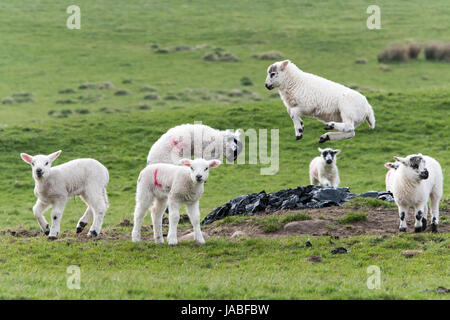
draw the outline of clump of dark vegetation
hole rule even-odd
[[[263,60],[278,60],[283,58],[284,56],[284,54],[278,51],[277,51],[271,50],[273,51],[270,51],[262,53],[252,55],[253,58]]]
[[[149,86],[145,86],[141,88],[140,91],[141,92],[154,92],[158,91],[153,87]]]
[[[121,90],[117,90],[114,94],[116,96],[124,96],[132,94],[130,93],[132,92],[126,89],[119,89]]]
[[[355,60],[355,63],[358,64],[367,64],[367,62],[368,62],[366,58],[359,58]]]
[[[147,104],[141,104],[143,105],[139,105],[138,108],[138,109],[143,110],[151,110],[151,106]]]
[[[226,51],[225,51],[221,48],[215,48],[214,52],[211,52],[204,55],[203,59],[206,61],[217,61],[232,62],[236,62],[240,61],[239,57],[230,52]]]
[[[81,90],[93,89],[97,89],[98,86],[96,84],[92,83],[85,83],[83,84],[82,84],[77,88]]]
[[[6,97],[2,100],[2,104],[10,104],[23,103],[27,103],[34,102],[33,96],[34,97],[33,93],[21,92],[23,93],[15,93],[10,97]]]
[[[179,97],[177,95],[173,94],[169,94],[163,98],[165,99],[163,100],[179,100]]]
[[[122,82],[122,84],[131,84],[135,81],[132,79],[124,79]]]
[[[103,94],[88,94],[86,95],[82,95],[78,97],[79,102],[84,103],[93,103],[101,101],[104,97]]]
[[[146,100],[159,100],[159,96],[156,94],[150,94],[148,95],[147,95],[143,98]]]
[[[58,100],[54,103],[59,104],[73,104],[78,103],[74,100],[70,99],[65,99],[67,100]]]
[[[396,44],[386,49],[378,55],[378,61],[381,62],[387,63],[394,62],[407,62],[409,59],[409,48],[407,45],[401,44]]]
[[[79,114],[89,114],[90,112],[88,109],[84,108],[79,108],[81,109],[76,109],[75,112]]]
[[[409,52],[408,50],[409,58],[412,59],[417,59],[420,53],[422,48],[418,43],[414,42],[412,42],[409,46]]]
[[[110,82],[108,81],[106,82],[100,83],[98,87],[99,89],[104,90],[109,90],[114,89],[114,85]]]
[[[431,43],[426,46],[424,52],[425,50],[425,57],[427,60],[434,61],[450,62],[450,43],[446,44],[435,43]]]
[[[75,90],[74,90],[70,88],[66,88],[68,89],[59,90],[58,93],[61,94],[71,94],[75,93]]]
[[[241,78],[240,81],[243,86],[252,86],[253,84],[253,83],[249,77],[244,76],[244,77]]]

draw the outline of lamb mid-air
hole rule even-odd
[[[242,150],[242,144],[240,139],[241,131],[218,130],[202,124],[183,124],[170,129],[157,140],[150,149],[147,160],[147,164],[166,163],[178,164],[181,159],[186,158],[202,158],[207,160],[214,159],[221,159],[224,155],[227,160],[231,162],[235,160]]]
[[[399,230],[405,232],[407,228],[406,220],[409,208],[413,208],[415,216],[415,232],[420,232],[425,230],[427,225],[428,212],[427,207],[428,200],[430,200],[430,208],[432,220],[431,225],[432,232],[437,232],[437,228],[439,221],[439,202],[443,192],[443,176],[440,164],[433,158],[419,154],[410,155],[405,158],[398,157],[394,157],[399,164],[398,168],[395,172],[391,187],[394,199],[398,207],[400,220]]]
[[[162,163],[149,165],[141,171],[138,179],[136,195],[136,205],[134,213],[134,225],[132,233],[132,241],[136,242],[141,240],[141,226],[148,210],[154,201],[155,201],[151,211],[152,217],[154,236],[155,243],[164,243],[162,228],[162,220],[164,211],[168,202],[169,210],[169,228],[167,239],[170,245],[177,245],[177,226],[180,218],[179,209],[182,204],[186,205],[188,215],[194,230],[194,240],[202,244],[205,243],[200,227],[200,221],[199,200],[204,191],[204,184],[209,175],[209,169],[217,167],[222,163],[216,159],[212,160],[198,159],[193,160],[185,159],[180,159],[180,165]]]
[[[373,110],[365,96],[354,90],[337,83],[309,73],[302,71],[294,64],[288,60],[285,61],[277,62],[268,67],[265,84],[266,88],[270,90],[278,88],[280,96],[287,109],[288,113],[292,119],[294,124],[296,139],[298,140],[302,138],[304,129],[301,116],[313,117],[325,123],[325,130],[335,130],[339,132],[329,132],[324,134],[320,137],[319,144],[329,140],[340,140],[349,139],[355,136],[355,128],[359,126],[362,122],[367,121],[372,130],[375,126],[375,119]]]
[[[40,155],[32,156],[22,152],[20,157],[32,167],[32,174],[35,181],[35,185],[34,192],[37,198],[37,201],[33,208],[34,215],[42,229],[49,239],[56,239],[60,231],[60,224],[65,206],[69,197],[78,196],[85,202],[88,207],[83,215],[78,222],[76,232],[80,233],[93,217],[93,222],[88,235],[95,238],[100,233],[105,213],[108,208],[108,201],[106,187],[109,181],[109,174],[107,169],[99,161],[92,159],[76,159],[54,167],[50,166],[61,153],[61,150],[49,155]],[[51,214],[52,224],[50,228],[43,214],[52,205],[52,210]]]
[[[333,150],[329,148],[324,149],[318,148],[318,150],[321,154],[321,156],[316,157],[311,161],[309,170],[310,176],[310,183],[313,185],[320,185],[326,187],[338,187],[340,180],[338,171],[336,163],[336,155],[340,153],[340,150]]]

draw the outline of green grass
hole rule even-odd
[[[305,118],[305,134],[301,141],[295,141],[292,124],[280,99],[263,87],[267,66],[273,62],[251,58],[255,54],[274,50],[281,52],[304,70],[361,89],[375,110],[377,125],[373,131],[364,124],[357,129],[355,138],[326,145],[343,150],[338,159],[342,187],[349,186],[352,192],[384,190],[385,164],[395,156],[420,152],[434,157],[441,163],[444,174],[444,199],[450,198],[449,155],[450,64],[425,61],[422,53],[418,60],[402,64],[389,64],[390,72],[382,71],[375,57],[389,44],[413,39],[419,42],[448,41],[449,9],[446,0],[401,2],[384,0],[377,3],[382,9],[382,30],[370,31],[365,27],[367,2],[354,0],[344,2],[328,1],[285,2],[236,0],[212,3],[208,1],[79,0],[82,13],[82,30],[68,30],[65,26],[67,5],[48,0],[37,1],[2,1],[0,8],[2,27],[0,99],[12,104],[0,104],[0,230],[21,226],[37,231],[38,226],[31,210],[35,200],[30,169],[19,157],[20,152],[45,154],[63,149],[57,164],[81,157],[94,157],[108,167],[111,179],[108,188],[110,207],[105,217],[104,228],[115,226],[124,219],[132,219],[136,182],[139,172],[144,168],[149,147],[169,128],[179,124],[200,121],[218,129],[279,129],[280,170],[273,176],[260,176],[260,169],[268,165],[223,165],[211,173],[200,203],[202,217],[234,197],[263,190],[267,192],[309,184],[308,167],[310,160],[317,155],[318,140],[324,125],[313,119]],[[350,254],[333,256],[327,237],[313,237],[313,249],[304,249],[304,237],[242,240],[208,239],[206,246],[200,247],[187,243],[174,248],[147,243],[137,244],[122,240],[73,243],[49,242],[44,238],[14,238],[0,233],[0,298],[114,298],[200,298],[235,299],[256,298],[417,299],[446,297],[427,290],[442,286],[448,287],[448,234],[425,235],[420,242],[407,235],[396,235],[382,240],[370,235],[344,240],[339,244],[351,246]],[[82,200],[74,199],[67,204],[62,222],[62,231],[73,231],[85,208]],[[365,286],[367,265],[380,265],[383,276],[382,290],[371,291]],[[67,265],[82,265],[82,290],[66,290]],[[268,216],[263,229],[275,231],[288,221],[306,218],[302,213],[294,213],[283,217]],[[230,52],[239,58],[238,62],[204,61],[204,55],[213,51]],[[360,207],[386,206],[396,212],[395,205],[373,199],[355,200],[350,203]],[[424,247],[428,249],[421,255],[405,261],[399,250]],[[310,255],[322,255],[323,263],[312,264],[303,260]],[[175,51],[170,49],[182,45],[197,48],[189,51]],[[238,224],[248,218],[235,217],[222,220]],[[98,89],[99,84],[112,82],[114,89]],[[155,44],[170,51],[164,55],[151,47]],[[245,76],[254,84],[245,87],[241,81]],[[441,203],[442,210],[448,210],[448,200]],[[126,90],[129,95],[115,95],[118,90]],[[368,64],[355,64],[362,57]],[[440,221],[449,223],[444,213]],[[88,82],[88,89],[78,88]]]
[[[349,212],[343,217],[338,219],[339,222],[343,224],[355,223],[356,222],[363,221],[367,220],[367,214],[364,212]]]

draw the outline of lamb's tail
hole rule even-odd
[[[366,120],[368,123],[370,128],[373,129],[375,128],[375,118],[373,108],[368,103],[368,109],[369,107],[367,118],[366,116]]]

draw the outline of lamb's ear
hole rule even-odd
[[[60,155],[62,151],[60,150],[58,151],[53,153],[49,155],[48,156],[48,157],[50,161],[51,162],[52,162]]]
[[[340,153],[342,151],[339,149],[335,149],[337,150],[333,150],[333,151],[335,154],[336,155]]]
[[[407,163],[406,158],[402,158],[397,156],[394,156],[393,158],[400,163],[405,164],[403,165],[407,165]]]
[[[221,163],[221,161],[216,159],[212,159],[214,160],[210,160],[209,163],[209,167],[212,168],[218,167]]]
[[[180,164],[185,166],[190,167],[191,163],[191,160],[184,158],[180,160],[179,161]]]
[[[239,140],[240,140],[240,137],[242,133],[242,131],[243,130],[239,129],[234,132],[234,136]]]
[[[290,62],[289,60],[284,60],[281,65],[281,71],[284,71],[287,66]]]
[[[324,150],[319,147],[318,150],[321,154],[323,151]]]
[[[390,162],[388,162],[384,164],[385,167],[389,169],[391,169],[395,168],[394,163]]]
[[[23,161],[28,162],[26,163],[31,164],[33,157],[25,153],[21,153],[20,155]]]

